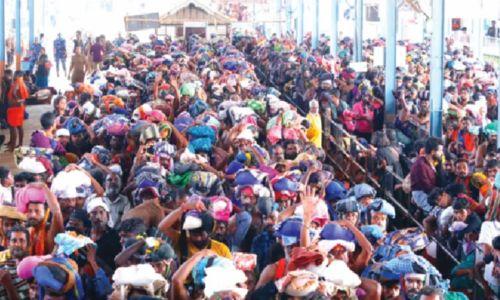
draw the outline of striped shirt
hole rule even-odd
[[[0,263],[0,269],[8,270],[11,276],[12,282],[18,293],[19,299],[29,299],[29,282],[18,277],[17,273],[16,262],[12,260],[8,260],[10,261]],[[0,286],[0,300],[7,300],[8,298],[7,292],[2,284]]]

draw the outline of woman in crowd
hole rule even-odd
[[[36,66],[35,77],[36,78],[35,83],[38,89],[43,89],[48,87],[48,79],[51,67],[51,63],[48,58],[47,54],[45,52],[45,48],[41,48],[39,56],[37,60]]]
[[[24,132],[23,125],[25,117],[25,108],[24,104],[25,100],[29,97],[29,92],[27,87],[23,79],[23,73],[20,71],[15,71],[13,82],[8,92],[7,97],[9,104],[7,111],[7,124],[9,125],[10,135],[10,141],[7,143],[9,151],[13,151],[15,147],[19,147],[23,144],[23,140]]]

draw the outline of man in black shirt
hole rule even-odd
[[[496,22],[494,19],[492,22],[491,20],[491,25],[488,29],[486,35],[490,37],[496,37],[500,36],[499,31],[496,26]]]
[[[477,235],[480,231],[482,222],[479,216],[474,212],[470,209],[470,205],[466,198],[458,196],[460,197],[455,198],[452,205],[453,209],[453,221],[450,227],[450,231],[452,232],[451,237],[449,241],[449,245],[452,250],[459,256],[462,251],[462,246],[464,242],[475,240],[477,239]]]
[[[120,238],[116,230],[112,229],[109,225],[109,208],[102,198],[97,197],[90,200],[87,205],[87,210],[92,224],[90,237],[97,245],[96,257],[106,265],[100,265],[105,271],[108,276],[114,272],[115,267],[114,258],[121,250]]]
[[[74,45],[73,49],[73,53],[75,53],[76,48],[79,47],[83,49],[83,40],[81,35],[81,31],[78,31],[77,30],[75,39],[73,41]]]
[[[79,157],[83,156],[83,154],[91,152],[93,145],[91,142],[93,138],[94,133],[91,128],[80,120],[75,120],[69,129],[70,133],[70,140],[65,148],[67,152],[76,154]]]

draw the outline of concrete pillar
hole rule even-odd
[[[297,44],[299,44],[303,41],[304,35],[304,0],[299,0],[298,15],[298,20],[297,39]]]
[[[471,37],[471,44],[475,46],[473,47],[474,51],[474,56],[478,58],[481,62],[483,59],[483,52],[482,54],[483,41],[484,33],[482,29],[483,25],[483,20],[479,15],[478,18],[473,21],[474,23],[473,33]]]
[[[20,70],[21,68],[21,56],[22,52],[21,45],[21,0],[16,0],[16,10],[15,27],[16,31],[15,46],[16,66],[16,70]]]
[[[397,0],[387,0],[387,19],[386,23],[387,29],[386,36],[385,59],[385,120],[388,121],[392,120],[396,113],[396,104],[393,92],[396,87],[396,55],[397,13]]]
[[[291,0],[288,0],[286,4],[286,28],[287,34],[290,34],[292,31],[293,26],[292,25],[292,11]]]
[[[0,0],[0,79],[4,77],[3,76],[5,68],[5,59],[6,55],[5,42],[6,38],[5,37],[5,0]]]
[[[315,0],[314,3],[314,16],[313,20],[314,24],[312,32],[312,48],[314,49],[318,47],[319,39],[319,0]]]
[[[334,58],[337,54],[338,36],[338,18],[339,4],[339,0],[332,0],[331,21],[330,50],[330,52]]]
[[[364,4],[363,6],[364,2],[363,0],[355,0],[355,30],[354,53],[354,57],[356,62],[358,62],[362,61],[362,56],[363,36],[363,21],[364,13],[363,15]]]
[[[31,47],[33,45],[35,37],[35,1],[33,0],[29,0],[28,4],[29,14],[29,46]]]
[[[498,78],[497,81],[497,121],[497,149],[499,149],[500,151],[500,105],[498,105],[498,99],[500,99],[500,78]],[[499,66],[498,71],[500,71],[500,67]],[[494,121],[493,119],[492,121]]]
[[[275,0],[275,4],[277,13],[277,33],[278,37],[281,37],[283,33],[282,30],[282,25],[281,20],[282,22],[282,13],[281,0]]]
[[[430,135],[435,137],[442,138],[442,112],[443,90],[443,71],[444,31],[444,14],[445,0],[434,0],[432,3],[432,35],[431,46],[430,77],[430,101],[431,111],[430,120],[431,124],[430,131]]]

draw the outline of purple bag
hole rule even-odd
[[[329,240],[344,240],[350,242],[354,242],[355,240],[354,234],[349,230],[344,228],[341,226],[334,223],[329,223],[325,225],[320,233],[320,239]]]
[[[241,186],[248,186],[255,185],[260,183],[258,179],[254,176],[250,170],[245,170],[237,173],[235,180],[235,184]]]
[[[174,121],[174,125],[179,131],[183,132],[183,131],[194,123],[194,120],[188,112],[185,111],[178,115],[178,116]]]
[[[297,192],[299,189],[299,184],[296,182],[289,180],[291,179],[285,178],[280,178],[282,179],[278,179],[273,185],[273,189],[278,192],[287,191],[293,192]]]

